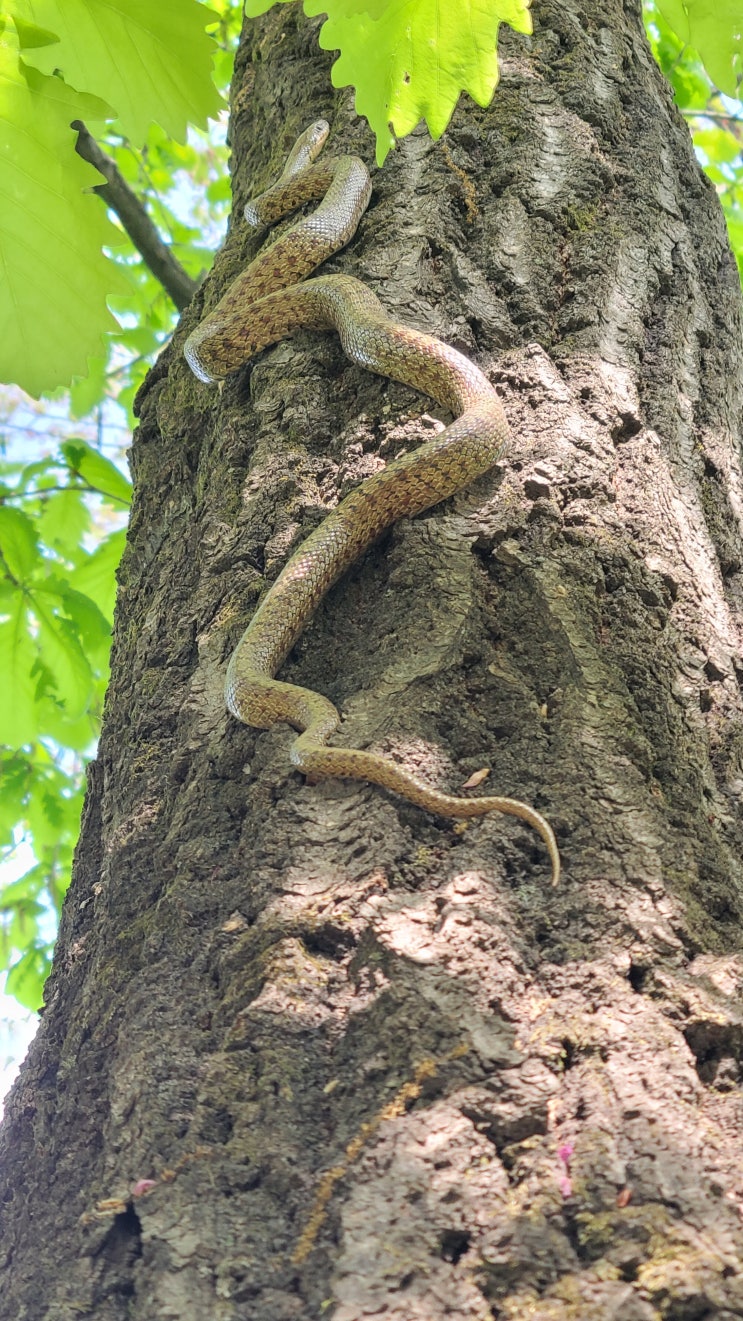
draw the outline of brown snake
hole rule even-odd
[[[371,197],[371,183],[364,163],[351,155],[314,164],[329,132],[328,123],[320,119],[301,135],[289,156],[280,180],[244,208],[247,221],[254,226],[273,223],[307,201],[322,199],[316,210],[262,251],[186,341],[185,355],[194,373],[205,382],[221,379],[271,344],[300,329],[337,330],[346,353],[354,362],[431,395],[457,418],[430,442],[388,464],[351,492],[293,554],[255,612],[229,662],[225,696],[230,712],[246,724],[263,729],[285,720],[301,732],[291,748],[291,762],[311,778],[343,777],[375,783],[434,813],[454,818],[477,817],[497,810],[527,821],[543,838],[551,860],[553,885],[559,880],[560,862],[555,836],[547,821],[527,804],[505,797],[464,798],[440,793],[390,759],[372,752],[325,746],[341,722],[335,706],[319,693],[275,680],[274,675],[327,591],[370,544],[391,524],[435,505],[494,466],[510,431],[494,387],[471,361],[438,339],[393,322],[371,290],[352,276],[335,275],[300,281],[350,240]]]

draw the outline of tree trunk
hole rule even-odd
[[[328,695],[346,714],[339,742],[381,749],[455,793],[480,767],[492,768],[485,790],[529,800],[557,829],[565,875],[554,892],[542,843],[525,824],[498,815],[458,828],[365,784],[306,784],[289,766],[287,725],[262,732],[237,725],[222,706],[225,663],[264,585],[340,494],[446,419],[425,397],[348,364],[335,336],[303,333],[232,376],[221,393],[194,380],[180,354],[184,336],[258,248],[239,218],[246,199],[274,179],[297,132],[321,113],[333,122],[328,152],[374,153],[349,91],[332,94],[316,25],[284,5],[244,29],[233,95],[236,220],[209,283],[143,388],[132,460],[137,492],[121,579],[112,685],[43,1024],[9,1104],[0,1153],[1,1321],[248,1320],[633,1320],[743,1317],[741,1014],[742,823],[741,293],[718,205],[647,46],[635,0],[539,0],[531,41],[501,28],[502,82],[490,110],[462,104],[440,144],[416,130],[374,175],[374,199],[354,242],[328,266],[364,278],[398,319],[431,330],[475,359],[498,385],[514,436],[495,472],[441,507],[396,528],[332,591],[281,674]]]

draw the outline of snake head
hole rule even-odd
[[[317,119],[298,138],[288,156],[281,178],[283,180],[293,177],[315,160],[324,146],[330,131],[330,124],[324,119]]]
[[[330,131],[330,125],[326,119],[318,119],[311,124],[299,137],[292,148],[278,183],[282,184],[305,169],[316,159],[322,149]],[[256,228],[262,224],[260,209],[261,196],[245,204],[244,215],[246,220],[251,227]]]
[[[321,118],[313,122],[305,131],[298,141],[297,145],[305,139],[307,149],[312,152],[313,159],[318,155],[328,137],[330,129],[330,126],[327,120]]]

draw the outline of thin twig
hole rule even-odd
[[[72,491],[78,491],[88,494],[95,494],[100,496],[104,499],[119,503],[129,508],[131,502],[124,497],[115,494],[93,485],[84,478],[79,482],[62,485],[58,484],[38,489],[8,490],[0,494],[0,506],[9,500],[20,499],[42,499],[50,494]]]
[[[70,125],[78,134],[76,149],[79,155],[97,168],[106,179],[107,183],[96,186],[94,190],[119,218],[124,229],[146,264],[172,299],[178,310],[183,310],[189,303],[198,286],[175,258],[161,238],[142,204],[121,175],[114,161],[103,152],[82,121],[76,120]]]
[[[739,126],[743,124],[743,117],[727,111],[713,111],[706,109],[682,109],[682,114],[689,119],[704,118],[723,123],[731,123]]]

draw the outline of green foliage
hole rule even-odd
[[[218,17],[193,0],[117,0],[115,7],[106,0],[10,0],[7,18],[0,19],[0,118],[3,150],[0,156],[0,261],[8,279],[0,308],[0,379],[18,383],[33,397],[87,373],[88,358],[95,359],[94,372],[106,355],[105,337],[118,328],[106,303],[109,296],[130,310],[132,286],[139,282],[102,251],[117,245],[120,238],[91,189],[103,181],[99,173],[77,155],[71,121],[80,119],[92,126],[116,119],[120,138],[141,146],[153,121],[175,136],[185,138],[187,121],[205,126],[208,114],[218,114],[222,101],[211,79],[211,57],[217,45],[205,32],[205,23]]]
[[[150,126],[144,144],[134,142],[114,123],[98,139],[141,201],[177,260],[194,280],[200,278],[210,267],[229,209],[231,196],[227,151],[220,132],[202,130],[191,124],[186,142],[175,141],[156,122]],[[126,293],[109,300],[125,324],[109,337],[106,354],[89,359],[87,378],[74,380],[70,391],[74,416],[85,417],[106,398],[114,398],[127,412],[132,426],[131,403],[153,359],[172,332],[176,319],[175,308],[126,235],[118,231],[117,246],[110,254],[126,281]],[[211,39],[215,81],[221,96],[227,91],[241,20],[240,6],[233,0],[209,0],[207,31]],[[184,221],[184,193],[188,198],[188,219]]]
[[[75,373],[85,373],[87,355],[101,351],[103,332],[117,326],[106,306],[106,294],[126,288],[120,273],[102,255],[102,245],[116,243],[117,235],[96,197],[87,190],[100,180],[96,171],[72,152],[71,118],[100,116],[107,108],[96,99],[77,93],[56,78],[46,78],[22,63],[12,45],[12,32],[6,31],[0,39],[0,81],[2,88],[2,152],[0,156],[0,253],[5,279],[0,311],[0,370],[4,380],[15,381],[36,397],[46,385],[67,381]],[[97,310],[94,318],[86,313],[91,307]]]
[[[341,51],[331,73],[334,86],[354,85],[356,92],[356,110],[366,117],[377,139],[377,161],[381,165],[398,138],[407,134],[424,118],[434,139],[439,138],[446,129],[461,92],[467,92],[481,107],[489,104],[498,81],[497,34],[500,22],[506,22],[518,31],[529,34],[532,29],[527,0],[303,0],[307,15],[328,14],[319,38],[322,49]],[[252,18],[267,11],[276,0],[246,0],[246,14]]]
[[[78,833],[83,794],[79,763],[64,767],[56,764],[53,754],[39,743],[25,753],[0,750],[0,774],[4,790],[0,803],[0,858],[10,861],[18,851],[21,828],[27,854],[32,846],[37,862],[15,881],[4,886],[0,894],[0,963],[10,967],[5,990],[27,1008],[36,1010],[41,1003],[43,984],[49,969],[53,937],[70,874],[74,846]]]
[[[31,461],[0,459],[0,684],[11,699],[0,713],[0,860],[13,880],[0,888],[0,968],[10,967],[5,990],[27,1007],[39,1007],[61,903],[68,884],[81,811],[84,764],[95,748],[107,676],[116,569],[124,544],[123,524],[131,488],[119,469],[83,439],[62,441],[53,455]],[[19,271],[18,298],[2,302],[5,350],[13,350],[21,317],[28,317],[29,339],[17,347],[19,370],[11,373],[33,391],[78,372],[64,406],[81,418],[112,398],[127,411],[149,364],[174,327],[175,309],[126,236],[109,221],[99,199],[85,191],[101,177],[75,154],[69,119],[82,116],[91,130],[109,109],[91,97],[81,97],[57,76],[48,76],[42,54],[77,75],[86,59],[75,63],[69,37],[72,5],[24,5],[25,25],[15,13],[24,59],[13,45],[12,28],[0,50],[15,80],[5,92],[3,138],[10,150],[0,169],[27,169],[41,149],[31,129],[58,108],[54,140],[32,182],[41,191],[23,215],[15,215],[10,199],[19,195],[16,176],[5,176],[4,200],[0,198],[0,254]],[[179,261],[194,279],[208,269],[230,201],[226,147],[193,127],[186,142],[176,142],[157,122],[150,125],[143,144],[119,120],[97,134],[100,142],[144,204]],[[227,87],[240,20],[240,9],[228,0],[212,0],[211,12],[182,0],[158,7],[148,4],[138,14],[151,24],[189,14],[202,66],[213,53],[220,93]],[[167,52],[160,55],[177,81],[171,105],[178,111],[178,86],[187,85],[189,107],[219,104],[218,92],[193,90],[195,53],[184,52],[181,73]],[[72,310],[64,299],[59,320],[61,347],[74,358],[43,375],[52,351],[43,337],[56,329],[50,301],[67,278]],[[55,234],[68,223],[60,191],[67,181],[71,204],[77,207],[73,227],[72,275],[46,267],[61,260]],[[35,307],[24,305],[21,263],[27,255],[41,294]],[[115,291],[109,302],[125,323],[102,337],[98,318],[107,291]],[[98,282],[98,311],[74,282],[84,277]],[[27,98],[19,108],[24,137],[8,108],[17,83]],[[38,25],[56,22],[64,41],[53,46]],[[172,80],[151,64],[150,70],[160,98]],[[88,20],[106,21],[112,6],[89,4]],[[124,0],[115,12],[137,14],[137,3]],[[107,80],[102,93],[114,101],[113,82]],[[99,253],[103,240],[111,250],[109,261]],[[117,53],[117,68],[126,74],[127,66]],[[137,110],[145,109],[145,97],[137,95]],[[20,256],[5,244],[18,241]],[[32,229],[38,215],[42,235]],[[143,45],[134,54],[143,62]]]
[[[211,58],[214,48],[205,31],[206,14],[195,4],[177,0],[118,0],[115,5],[108,0],[13,0],[13,12],[18,21],[25,62],[49,76],[59,70],[67,84],[105,98],[115,109],[115,114],[123,133],[139,145],[143,143],[151,122],[157,122],[173,139],[185,140],[187,124],[206,126],[207,117],[219,114],[221,99],[211,79]],[[30,44],[23,45],[28,24],[34,25]],[[38,35],[41,30],[47,34],[43,42]]]
[[[725,213],[731,245],[743,280],[743,103],[723,94],[710,79],[711,65],[707,56],[704,64],[698,54],[686,44],[686,37],[669,24],[665,16],[669,7],[666,0],[646,0],[645,21],[654,54],[673,89],[677,104],[688,121],[697,154],[706,172],[715,185]],[[720,19],[718,50],[726,50],[731,59],[722,72],[741,69],[741,31],[743,27],[743,9],[739,14],[737,55],[730,35],[734,29],[724,5],[715,13]],[[710,40],[715,28],[711,18],[702,29]],[[689,32],[700,31],[689,22]]]
[[[209,268],[230,204],[230,186],[226,147],[193,129],[186,144],[177,143],[155,125],[150,129],[142,151],[136,151],[129,139],[110,131],[101,143],[146,208],[177,259],[191,277],[198,280]],[[111,368],[111,355],[94,360],[88,379],[72,383],[72,405],[76,416],[84,416],[106,396],[113,396],[128,410],[150,364],[175,327],[176,311],[169,297],[124,235],[113,256],[127,282],[127,296],[111,299],[111,304],[127,323],[111,342],[125,368]],[[183,217],[183,194],[188,193],[190,215],[187,222]]]
[[[713,6],[709,0],[657,0],[659,13],[684,47],[688,45],[698,52],[711,81],[724,93],[734,97],[738,95],[738,88],[743,77],[743,8],[739,0],[717,0]]]
[[[130,497],[130,485],[118,468],[83,440],[64,442],[56,455],[27,464],[4,460],[0,465],[0,685],[13,699],[0,707],[0,859],[9,860],[22,846],[34,861],[24,874],[0,893],[0,961],[13,964],[6,989],[28,1007],[37,1008],[50,957],[49,916],[58,912],[68,880],[82,802],[81,771],[97,737],[107,676],[113,605],[114,572],[123,549],[124,533],[119,526]]]

